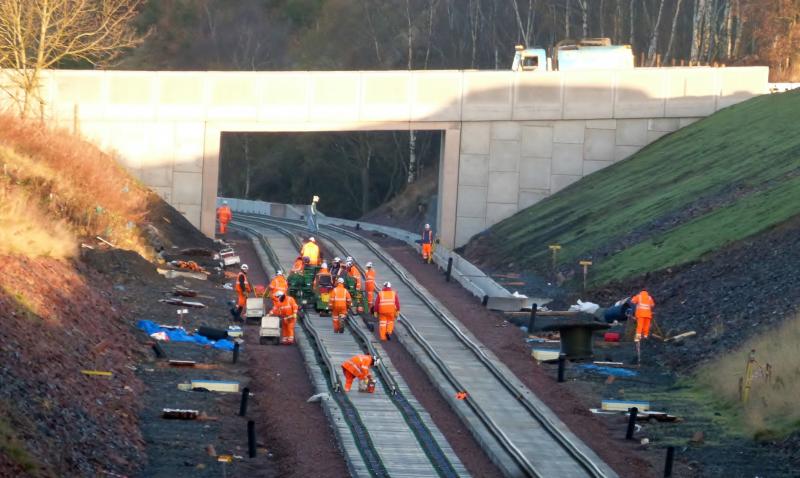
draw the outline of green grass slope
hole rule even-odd
[[[578,259],[589,258],[595,261],[590,277],[594,286],[697,260],[706,254],[783,222],[800,213],[800,90],[777,95],[762,96],[724,110],[662,139],[623,161],[589,176],[541,202],[501,222],[466,245],[464,254],[490,269],[548,271],[550,254],[548,244],[559,243],[563,246],[558,260],[562,267],[577,265]]]

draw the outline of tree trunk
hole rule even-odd
[[[407,182],[409,184],[414,182],[416,175],[417,164],[416,149],[416,133],[413,129],[409,133],[409,162]]]
[[[622,0],[615,0],[616,8],[616,15],[614,15],[614,20],[613,24],[614,32],[613,34],[615,43],[621,43],[622,33],[623,9],[622,4]]]
[[[588,27],[588,0],[577,0],[578,5],[581,9],[582,29],[582,38],[589,38]]]
[[[682,0],[677,0],[676,5],[676,9],[673,18],[671,30],[668,44],[664,59],[664,63],[668,62],[672,57],[672,52],[680,11]]]
[[[629,39],[629,43],[633,48],[635,41],[635,0],[631,0],[629,5],[630,25]]]
[[[605,37],[605,0],[600,0],[599,7],[599,11],[600,37]]]
[[[570,6],[571,0],[566,0],[565,3],[565,37],[563,38],[570,38],[570,24],[571,8]]]
[[[652,33],[649,47],[648,52],[648,65],[651,67],[655,65],[658,42],[660,26],[662,17],[665,0],[660,0],[659,7],[656,22]]]
[[[367,152],[365,164],[361,171],[361,214],[362,216],[368,212],[369,208],[369,190],[370,170],[371,156],[372,152],[371,148],[371,144],[367,143]]]
[[[694,9],[692,35],[692,41],[690,55],[690,61],[698,61],[700,57],[703,45],[702,46],[703,36],[703,29],[707,5],[707,0],[695,0],[694,5]]]

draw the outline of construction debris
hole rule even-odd
[[[160,268],[156,271],[167,279],[182,278],[190,278],[200,280],[207,280],[207,273],[184,271],[169,269],[160,269]]]
[[[532,357],[536,360],[541,362],[546,361],[554,361],[558,359],[560,353],[560,349],[553,349],[541,348],[533,347],[532,350]]]
[[[639,412],[648,411],[650,408],[650,403],[647,401],[623,400],[604,399],[601,402],[601,409],[608,411],[621,411],[626,412],[631,408],[637,407]]]
[[[191,307],[196,308],[206,308],[206,305],[199,302],[189,301],[185,301],[181,299],[173,298],[169,298],[167,299],[160,299],[159,302],[175,305]]]
[[[673,341],[677,341],[696,335],[696,331],[690,331],[671,337],[667,338],[663,341],[668,342]]]
[[[239,392],[239,382],[229,381],[201,380],[191,380],[191,390],[200,390],[213,391],[227,393],[229,392],[234,393]]]
[[[162,418],[167,419],[193,420],[197,419],[199,415],[199,411],[195,410],[181,409],[172,409],[166,408],[162,410]]]
[[[197,365],[195,361],[187,360],[169,360],[169,365],[175,367],[194,367]]]
[[[113,373],[108,371],[88,370],[81,370],[80,373],[81,373],[88,376],[95,376],[100,377],[111,378],[113,377]]]

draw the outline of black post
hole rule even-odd
[[[529,319],[528,328],[528,336],[531,336],[533,333],[533,329],[534,329],[537,310],[537,304],[533,303],[535,304],[532,304],[531,311]]]
[[[626,439],[632,441],[635,428],[635,424],[637,416],[638,411],[638,407],[633,407],[629,409],[630,416],[629,414],[629,419],[626,434]]]
[[[449,259],[448,257],[448,262],[446,272],[446,281],[448,282],[450,281],[452,269],[453,261],[452,257],[450,257]]]
[[[240,416],[244,417],[246,415],[248,403],[249,393],[249,388],[245,387],[242,392],[239,415]]]
[[[233,355],[233,364],[237,363],[239,356],[240,346],[238,342],[234,342]]]
[[[164,358],[166,357],[166,353],[158,342],[154,342],[152,346],[157,358]]]
[[[559,383],[563,383],[565,381],[564,377],[565,369],[566,354],[562,353],[560,353],[558,359],[558,381]]]
[[[675,447],[670,445],[667,449],[667,453],[664,472],[664,478],[670,478],[672,475],[673,466],[675,451]]]
[[[481,302],[481,305],[485,307],[488,305],[489,296],[488,295],[484,295]]]
[[[255,429],[255,425],[253,420],[249,420],[247,424],[248,442],[249,457],[253,459],[256,455],[256,450]]]
[[[356,223],[355,229],[358,230],[362,229],[360,227],[360,223]]]

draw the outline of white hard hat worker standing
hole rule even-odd
[[[373,316],[378,316],[380,340],[390,340],[393,333],[395,321],[399,315],[400,311],[400,304],[398,295],[391,287],[391,282],[384,282],[382,290],[376,293],[371,309]]]

